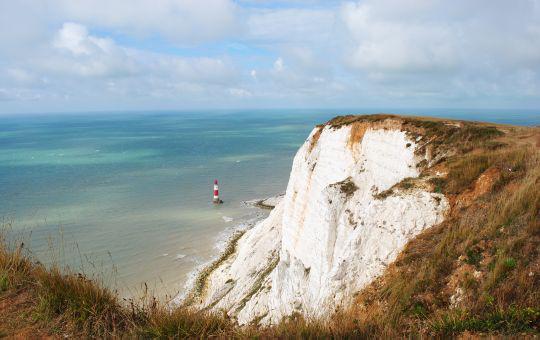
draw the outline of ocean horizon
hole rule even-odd
[[[145,283],[160,296],[173,296],[180,292],[193,270],[216,256],[229,233],[240,225],[264,218],[268,212],[242,204],[247,200],[272,196],[285,191],[293,157],[314,126],[340,114],[387,112],[530,126],[540,125],[540,111],[532,110],[424,109],[342,109],[282,109],[278,110],[232,110],[132,112],[0,115],[0,216],[12,239],[24,239],[26,247],[41,261],[49,264],[55,262],[92,276],[111,274],[106,284],[120,291],[123,296],[136,296]],[[211,203],[214,178],[218,179],[224,204],[216,206]]]

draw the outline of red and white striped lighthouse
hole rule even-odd
[[[221,203],[223,202],[219,199],[219,194],[218,181],[216,178],[214,181],[213,202],[214,203],[218,204]]]

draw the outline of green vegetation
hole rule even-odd
[[[265,200],[263,199],[264,200],[260,200],[255,203],[254,202],[254,206],[258,207],[259,208],[269,210],[273,210],[274,208],[274,206],[265,204],[264,203]]]
[[[343,181],[332,184],[332,186],[337,186],[341,192],[347,196],[348,197],[353,195],[355,191],[359,189],[358,188],[353,181],[351,177],[349,177],[344,180]]]
[[[505,310],[492,310],[480,316],[473,315],[466,311],[458,310],[446,313],[437,317],[431,324],[430,327],[439,334],[444,334],[446,335],[459,333],[465,331],[484,332],[498,332],[515,333],[528,332],[536,328],[540,319],[540,309],[534,308],[517,308],[511,307]]]
[[[466,251],[466,253],[467,257],[465,262],[472,265],[477,266],[479,265],[481,260],[482,260],[482,255],[480,250],[478,249],[470,249]]]
[[[401,181],[390,188],[374,195],[374,199],[382,200],[394,194],[395,190],[398,189],[405,191],[414,187],[415,185],[415,178],[414,178],[409,177],[405,178]]]
[[[404,131],[408,133],[413,140],[418,137],[422,138],[422,146],[415,151],[420,154],[424,152],[427,144],[436,152],[441,152],[449,148],[460,153],[468,152],[480,146],[492,149],[496,149],[506,145],[499,141],[494,141],[495,138],[504,136],[504,133],[496,127],[489,124],[464,121],[450,121],[427,117],[400,116],[388,114],[375,114],[371,115],[358,115],[336,116],[325,124],[336,129],[349,125],[354,125],[360,123],[382,124],[384,129],[384,124],[392,121]]]
[[[444,164],[448,170],[446,178],[433,178],[429,181],[435,186],[435,191],[441,191],[459,201],[460,195],[468,188],[488,169],[494,169],[500,176],[488,192],[476,198],[470,205],[453,210],[443,223],[428,230],[410,242],[394,264],[389,268],[384,276],[361,294],[357,304],[364,306],[358,313],[360,322],[373,328],[380,332],[401,329],[439,334],[458,333],[463,331],[512,333],[521,332],[538,332],[540,324],[540,225],[538,213],[540,209],[540,165],[537,145],[519,142],[521,138],[514,138],[516,142],[494,150],[482,147],[448,159]],[[458,288],[464,289],[464,296],[458,304],[459,313],[450,306],[450,297]],[[418,319],[418,306],[422,306],[422,318]],[[465,264],[473,266],[474,270],[468,269]]]

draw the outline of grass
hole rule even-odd
[[[416,153],[421,155],[425,152],[427,147],[432,148],[432,152],[437,153],[442,153],[446,150],[451,150],[452,153],[462,154],[480,147],[488,148],[494,150],[503,147],[505,144],[495,139],[504,135],[502,131],[496,127],[488,124],[464,121],[451,121],[428,117],[399,116],[390,114],[373,114],[369,115],[354,115],[338,116],[325,123],[332,128],[338,129],[344,126],[351,126],[351,134],[349,145],[360,142],[368,125],[383,128],[398,128],[406,132],[413,141],[418,137],[422,137],[421,146],[417,148]]]
[[[73,325],[73,328],[81,330],[86,333],[101,335],[106,334],[107,328],[122,329],[125,325],[125,318],[117,296],[112,292],[81,275],[70,274],[66,275],[60,272],[58,268],[53,268],[49,270],[35,270],[37,286],[39,293],[37,301],[37,313],[46,319],[50,319],[60,314]]]
[[[512,180],[523,176],[525,172],[525,166],[528,161],[534,154],[531,150],[524,148],[512,149],[512,147],[493,151],[485,151],[481,153],[472,153],[455,157],[448,161],[449,173],[443,187],[444,192],[448,194],[456,194],[461,192],[472,184],[473,181],[482,173],[491,167],[495,167],[501,170],[502,176],[499,186],[503,186]]]
[[[401,181],[397,183],[390,188],[374,195],[373,196],[374,199],[381,200],[385,199],[390,196],[394,194],[396,189],[398,189],[402,191],[405,191],[414,187],[415,185],[415,179],[411,177],[406,177],[408,178],[405,178]]]
[[[57,336],[68,333],[73,337],[203,337],[219,336],[226,331],[232,334],[233,324],[224,316],[183,309],[170,310],[153,298],[137,302],[122,303],[117,295],[97,282],[86,278],[82,275],[60,270],[55,266],[48,268],[32,260],[30,255],[20,246],[10,248],[5,239],[0,239],[0,273],[2,289],[0,293],[0,333],[12,336]],[[6,312],[10,305],[20,300],[24,298],[23,305],[30,307]],[[31,329],[29,335],[23,332]]]
[[[147,317],[144,322],[134,327],[133,333],[145,338],[189,338],[196,337],[200,338],[224,336],[230,334],[234,331],[232,323],[224,316],[213,314],[202,314],[180,308],[170,311],[163,308],[154,308],[145,310]]]
[[[254,207],[255,206],[262,209],[269,210],[273,210],[275,207],[271,205],[264,204],[265,198],[254,203]]]
[[[0,236],[0,336],[15,337],[67,336],[72,337],[145,338],[389,338],[434,335],[442,337],[466,332],[498,334],[538,333],[540,326],[540,168],[539,147],[483,125],[478,129],[465,124],[462,133],[455,126],[428,120],[410,122],[409,130],[423,129],[430,138],[443,138],[454,143],[463,140],[457,152],[443,161],[448,176],[429,179],[436,192],[444,193],[452,203],[459,200],[460,195],[471,187],[486,170],[496,168],[500,174],[489,192],[477,198],[469,205],[451,210],[444,222],[427,230],[409,242],[396,261],[390,265],[382,276],[359,293],[350,308],[338,311],[325,320],[311,320],[294,314],[271,327],[238,326],[224,314],[193,310],[186,307],[172,309],[153,298],[123,301],[113,292],[80,274],[40,264],[25,250],[24,244],[10,244]],[[196,293],[203,294],[208,274],[236,251],[236,242],[242,234],[236,234],[224,253],[197,278]],[[357,116],[343,116],[330,122],[337,127],[359,120]],[[451,306],[450,298],[458,289],[463,290],[463,298],[456,307]],[[345,181],[341,187],[345,194],[355,192]],[[362,119],[383,120],[382,115]],[[407,189],[411,183],[405,181],[400,188]],[[278,260],[270,262],[269,272]],[[253,287],[259,289],[263,279]]]
[[[349,177],[344,180],[333,184],[331,185],[333,186],[337,186],[342,193],[347,197],[349,197],[353,195],[359,189],[353,181],[351,177]]]
[[[480,251],[477,249],[470,249],[466,251],[466,255],[467,257],[465,262],[471,265],[477,266],[479,265],[481,260],[482,260],[482,256],[481,251]]]
[[[481,333],[507,332],[515,334],[532,330],[540,323],[540,309],[534,308],[519,308],[511,307],[507,309],[490,311],[481,316],[477,316],[465,311],[460,310],[454,311],[440,315],[431,323],[430,327],[439,334],[448,335],[460,333],[464,331],[471,331]]]
[[[358,305],[365,305],[369,312],[360,311],[359,316],[363,323],[372,324],[378,329],[398,328],[407,329],[420,327],[414,312],[416,304],[421,303],[426,311],[425,316],[428,321],[422,322],[425,331],[439,333],[469,331],[494,331],[511,333],[521,331],[537,332],[540,325],[537,314],[540,309],[540,227],[538,217],[540,209],[540,164],[537,150],[531,150],[530,146],[515,146],[480,155],[472,154],[449,161],[449,173],[444,185],[444,192],[458,193],[468,187],[483,171],[492,166],[513,167],[512,175],[494,187],[493,191],[466,209],[453,212],[442,224],[428,230],[409,243],[398,259],[388,270],[383,279],[372,285],[358,300]],[[457,317],[449,307],[449,295],[454,292],[447,289],[450,276],[462,266],[458,258],[463,255],[466,263],[476,266],[482,276],[477,280],[469,273],[457,286],[466,287],[466,298],[462,305],[463,313]],[[481,160],[479,165],[470,160]],[[520,311],[533,311],[525,315]]]

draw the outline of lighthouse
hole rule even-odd
[[[214,204],[219,204],[224,203],[222,202],[224,201],[220,200],[219,195],[218,181],[216,178],[214,181],[213,201]]]

